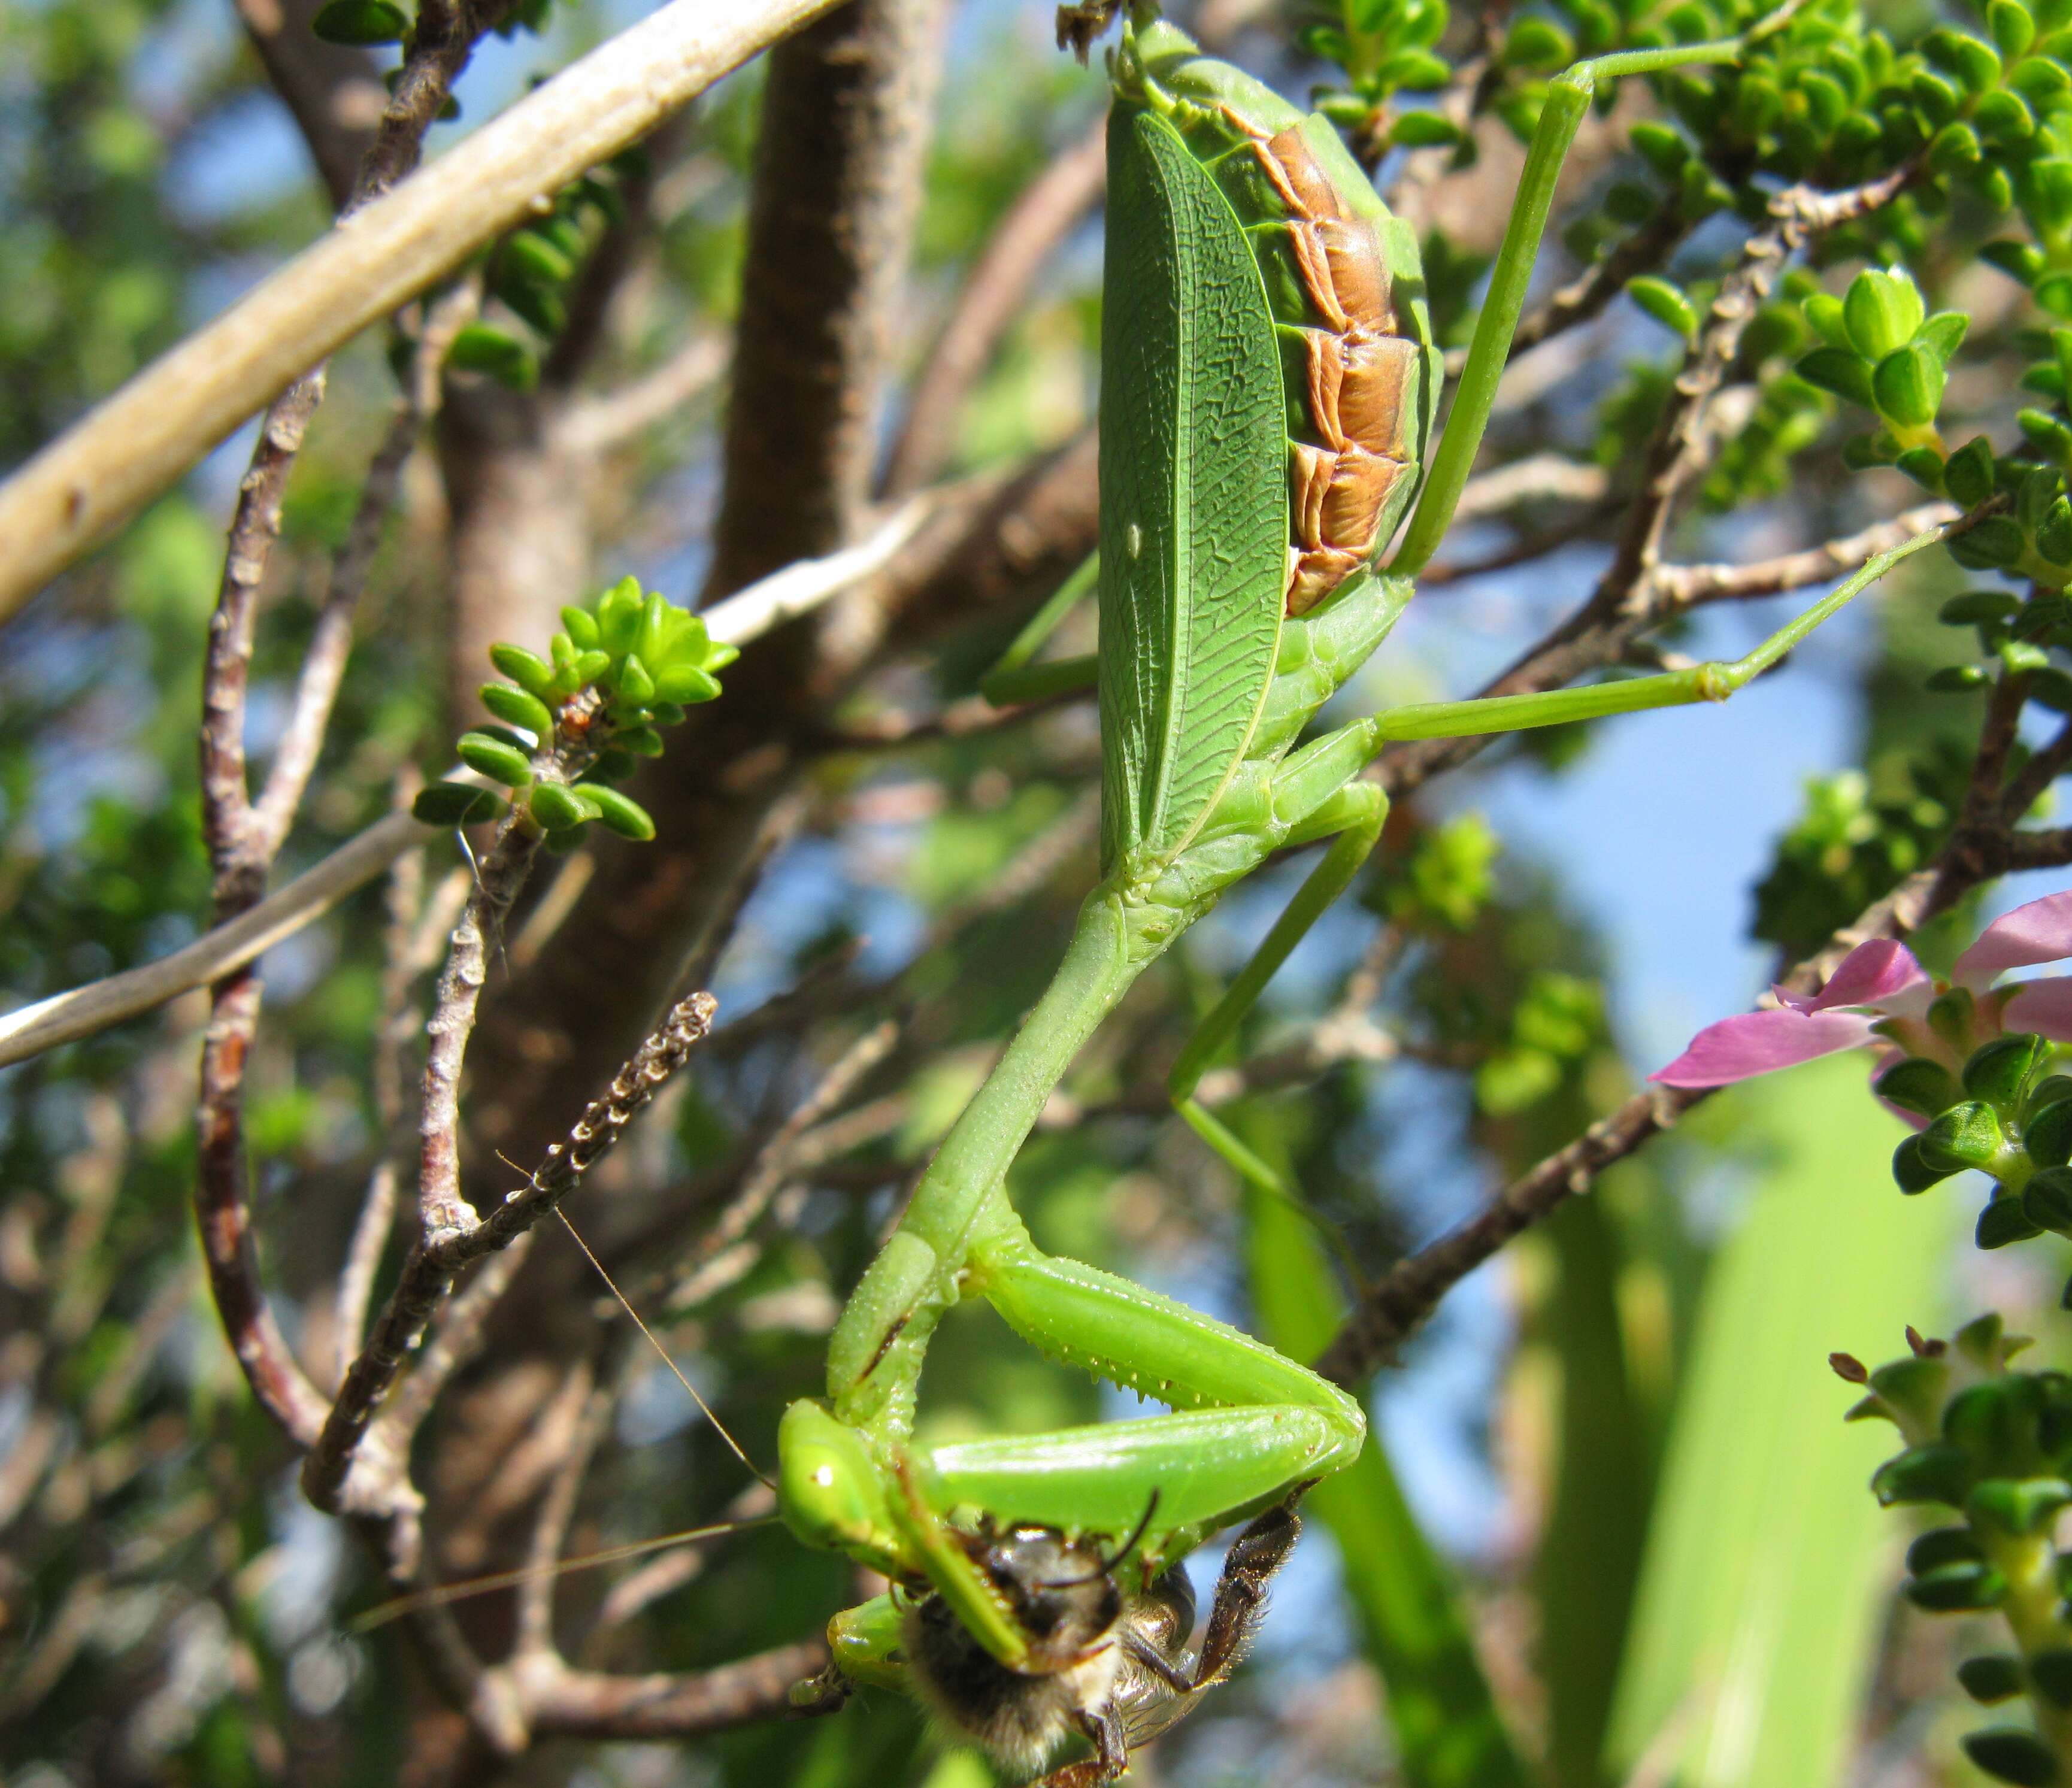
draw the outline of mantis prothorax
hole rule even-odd
[[[1390,632],[1449,521],[1490,410],[1564,156],[1600,80],[1737,57],[1746,39],[1608,55],[1552,82],[1443,440],[1432,450],[1441,374],[1414,237],[1377,198],[1333,130],[1149,16],[1137,16],[1113,56],[1102,363],[1100,555],[1018,640],[994,695],[1056,687],[1086,668],[1028,664],[1071,600],[1098,582],[1103,778],[1101,869],[1054,979],[946,1138],[832,1333],[824,1398],[793,1404],[780,1428],[779,1510],[796,1535],[884,1572],[893,1592],[834,1618],[832,1673],[800,1688],[801,1704],[832,1704],[856,1681],[915,1687],[1014,1762],[1031,1769],[1075,1726],[1096,1753],[1049,1780],[1093,1784],[1122,1773],[1129,1743],[1176,1716],[1243,1649],[1264,1582],[1293,1540],[1293,1497],[1358,1456],[1366,1421],[1355,1399],[1244,1333],[1121,1278],[1039,1252],[1007,1200],[1004,1177],[1054,1087],[1130,983],[1237,882],[1282,849],[1330,840],[1323,860],[1178,1058],[1170,1085],[1178,1112],[1241,1176],[1278,1193],[1289,1190],[1194,1095],[1203,1072],[1301,936],[1348,885],[1379,837],[1386,797],[1360,774],[1388,741],[1502,732],[1725,697],[1758,675],[1924,539],[1879,557],[1742,660],[1574,690],[1394,709],[1305,741],[1309,721]],[[930,1339],[947,1309],[976,1295],[1043,1354],[1173,1406],[1171,1415],[930,1448],[913,1441],[918,1385]],[[1175,1564],[1215,1530],[1244,1520],[1200,1656],[1188,1658]],[[1377,562],[1408,512],[1408,528],[1386,573]]]

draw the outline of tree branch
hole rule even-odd
[[[1062,243],[1100,199],[1105,185],[1105,116],[1083,137],[1057,155],[1020,194],[998,224],[973,265],[946,323],[928,352],[888,462],[882,489],[888,496],[903,494],[938,475],[948,454],[957,411],[1025,302],[1029,288]]]

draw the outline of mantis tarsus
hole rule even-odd
[[[945,1140],[832,1333],[825,1398],[793,1404],[780,1428],[779,1508],[796,1535],[883,1572],[894,1589],[831,1623],[832,1672],[800,1690],[801,1705],[834,1705],[855,1682],[914,1687],[1014,1765],[1032,1770],[1075,1727],[1096,1754],[1046,1779],[1061,1785],[1112,1781],[1134,1741],[1177,1718],[1243,1650],[1266,1580],[1294,1539],[1293,1497],[1358,1456],[1366,1421],[1355,1398],[1242,1332],[1119,1277],[1039,1252],[1008,1202],[1003,1179],[1054,1085],[1131,981],[1243,878],[1282,849],[1330,841],[1324,858],[1179,1057],[1170,1083],[1175,1108],[1241,1176],[1277,1193],[1289,1190],[1194,1095],[1203,1072],[1298,939],[1349,884],[1379,836],[1387,800],[1360,773],[1388,741],[1503,732],[1728,696],[1762,672],[1923,539],[1879,557],[1742,660],[1579,689],[1395,709],[1303,740],[1316,713],[1387,636],[1449,524],[1492,405],[1563,158],[1600,80],[1737,57],[1746,39],[1614,54],[1572,68],[1551,84],[1444,438],[1432,451],[1441,375],[1414,238],[1378,199],[1333,130],[1149,16],[1128,20],[1114,60],[1101,398],[1100,555],[1026,631],[988,693],[1005,697],[1084,680],[1087,666],[1028,662],[1073,600],[1097,582],[1104,775],[1101,870],[1054,980]],[[948,1309],[980,1296],[1041,1352],[1173,1406],[1173,1414],[1052,1432],[923,1448],[912,1440],[918,1385],[930,1338]],[[1244,1520],[1199,1656],[1187,1658],[1176,1563],[1214,1531]],[[1407,512],[1408,526],[1386,572],[1376,565]]]

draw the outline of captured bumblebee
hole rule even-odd
[[[1142,1530],[1111,1556],[1093,1539],[1036,1524],[981,1525],[957,1536],[1029,1642],[1025,1668],[1009,1668],[985,1648],[938,1593],[898,1597],[898,1650],[882,1654],[872,1679],[897,1682],[915,1692],[947,1728],[982,1748],[1005,1769],[1031,1777],[1075,1734],[1092,1745],[1093,1755],[1045,1774],[1031,1788],[1099,1788],[1124,1774],[1131,1752],[1174,1725],[1243,1659],[1264,1614],[1268,1584],[1288,1556],[1301,1530],[1292,1497],[1256,1517],[1231,1543],[1222,1568],[1200,1650],[1190,1654],[1197,1602],[1182,1568],[1158,1570],[1129,1556]],[[795,1698],[800,1712],[833,1712],[846,1700],[854,1683],[837,1663]]]

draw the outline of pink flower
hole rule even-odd
[[[1775,988],[1777,1006],[1732,1017],[1704,1028],[1678,1058],[1649,1078],[1671,1087],[1697,1088],[1725,1085],[1856,1046],[1871,1046],[1885,1057],[1912,1053],[1937,1057],[1956,1071],[1973,1047],[2004,1031],[2034,1032],[2060,1042],[2072,1042],[2072,976],[2043,977],[1996,989],[1992,983],[2007,969],[2072,958],[2072,890],[2028,902],[1992,923],[1956,961],[1949,984],[1934,980],[1904,945],[1886,939],[1867,942],[1849,952],[1819,996],[1809,997]],[[1930,1005],[1954,987],[1972,995],[1972,1017],[1963,1046],[1955,1050],[1926,1023]]]

